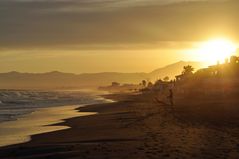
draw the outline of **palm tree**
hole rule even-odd
[[[192,66],[188,65],[186,66],[184,66],[183,69],[184,69],[182,73],[184,75],[189,75],[193,74],[194,68]]]

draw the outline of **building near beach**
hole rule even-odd
[[[230,60],[229,62],[227,58],[225,61],[225,63],[221,64],[218,63],[217,65],[210,66],[207,68],[198,70],[195,74],[196,75],[202,75],[204,77],[210,77],[227,78],[239,78],[239,57],[235,56],[231,56]]]
[[[177,76],[176,77],[175,91],[182,94],[187,94],[191,95],[195,94],[206,95],[211,94],[209,95],[215,94],[222,95],[239,93],[238,86],[239,88],[239,57],[237,56],[232,56],[231,55],[230,60],[226,59],[225,62],[226,63],[209,66],[208,68],[204,68],[197,71],[192,75],[190,76],[182,74]]]

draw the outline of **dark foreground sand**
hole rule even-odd
[[[67,120],[59,125],[66,125],[72,127],[71,129],[54,132],[33,136],[33,139],[28,143],[5,147],[0,149],[0,158],[4,158],[8,159],[15,158],[31,159],[50,158],[63,159],[61,158],[90,159],[152,159],[168,158],[173,159],[185,159],[189,158],[198,159],[239,159],[239,105],[237,100],[227,100],[217,101],[210,99],[206,100],[198,99],[177,99],[175,107],[171,107],[165,103],[155,100],[155,94],[146,94],[142,95],[112,95],[108,97],[120,101],[115,103],[87,106],[80,111],[93,112],[100,112],[96,115],[74,118]]]

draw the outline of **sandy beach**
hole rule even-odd
[[[26,143],[4,147],[0,149],[0,159],[22,158],[33,159],[54,158],[58,159],[69,158],[76,159],[80,158],[85,159],[120,159],[124,158],[130,159],[134,158],[139,159],[157,159],[161,158],[178,159],[239,159],[239,119],[238,114],[239,110],[237,101],[228,99],[226,104],[216,100],[182,99],[176,99],[176,104],[173,108],[165,102],[160,102],[155,98],[156,94],[151,93],[147,94],[128,94],[108,95],[107,98],[116,100],[119,102],[94,105],[88,106],[80,109],[81,112],[97,112],[99,113],[91,116],[76,117],[69,119],[62,123],[54,124],[54,126],[66,126],[71,128],[69,129],[46,133],[32,136],[32,140]]]
[[[48,126],[50,125],[63,122],[65,120],[64,119],[81,116],[92,115],[96,113],[92,112],[81,112],[77,111],[77,108],[83,107],[78,105],[73,105],[71,106],[62,106],[46,108],[41,108],[36,110],[30,114],[25,115],[21,117],[16,120],[0,123],[0,147],[3,147],[9,145],[27,142],[31,140],[31,136],[37,134],[38,134],[60,130],[68,129],[71,127],[67,126]]]

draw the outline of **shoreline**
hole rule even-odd
[[[77,104],[71,103],[67,104],[67,103],[59,105],[52,103],[52,105],[36,108],[35,109],[18,116],[17,118],[10,120],[0,121],[0,148],[13,145],[29,142],[32,136],[34,135],[62,130],[71,128],[69,126],[61,125],[54,125],[57,124],[62,123],[67,119],[76,117],[92,115],[97,114],[97,112],[81,112],[80,109],[87,106],[92,104],[88,103],[84,104]],[[97,101],[95,104],[106,103],[115,102],[109,99],[105,99],[102,94],[101,96],[98,91],[92,91],[95,95],[94,100]],[[105,95],[105,92],[100,92]]]
[[[79,117],[93,115],[97,114],[97,112],[81,112],[81,109],[88,106],[100,104],[105,103],[110,103],[117,102],[113,100],[105,98],[103,97],[109,95],[109,93],[103,93],[103,95],[95,95],[97,96],[93,99],[100,102],[99,103],[91,104],[79,104],[52,106],[40,108],[36,108],[36,109],[28,113],[24,114],[20,116],[14,120],[11,120],[0,122],[0,148],[19,144],[23,144],[31,141],[31,137],[39,134],[53,132],[61,130],[69,129],[72,127],[65,125],[60,125],[67,120],[75,117]],[[21,126],[15,126],[19,124]]]
[[[1,128],[0,135],[1,140],[0,143],[0,147],[10,146],[12,145],[29,142],[31,140],[31,136],[38,134],[52,132],[60,130],[68,129],[71,127],[65,126],[53,126],[54,124],[58,124],[64,122],[65,120],[70,118],[84,116],[96,114],[95,112],[79,112],[78,109],[79,109],[85,106],[85,105],[67,105],[65,106],[57,106],[45,108],[39,108],[28,114],[25,114],[15,120],[9,121],[7,121],[0,123],[0,130]]]
[[[57,107],[61,106],[72,105],[88,105],[95,104],[103,102],[110,102],[101,97],[102,94],[106,94],[108,92],[93,90],[88,89],[90,90],[50,90],[46,91],[38,90],[29,91],[23,90],[17,90],[20,92],[14,92],[14,90],[6,90],[6,92],[0,92],[4,94],[2,95],[4,96],[8,96],[2,101],[5,101],[1,104],[0,102],[0,123],[5,122],[17,120],[17,118],[27,115],[35,111],[36,109],[41,108]],[[17,98],[12,98],[16,95],[17,93]],[[18,107],[23,107],[23,109],[18,109]],[[36,98],[36,100],[35,101],[31,98]],[[21,99],[20,96],[24,96]]]
[[[104,97],[118,101],[114,103],[109,103],[90,105],[86,107],[80,108],[80,112],[97,112],[99,113],[91,116],[76,117],[68,119],[61,123],[53,124],[53,126],[67,126],[72,127],[69,129],[35,135],[32,136],[32,140],[26,143],[0,148],[0,159],[7,159],[23,158],[38,159],[48,158],[65,159],[77,158],[88,159],[103,159],[107,158],[112,159],[130,159],[134,158],[141,159],[155,159],[159,158],[174,159],[199,159],[203,158],[207,159],[216,158],[220,159],[231,158],[229,159],[239,158],[239,119],[235,119],[236,121],[232,127],[227,123],[231,121],[224,119],[224,112],[223,106],[202,101],[199,108],[198,103],[183,100],[183,101],[178,100],[174,109],[161,103],[156,103],[154,94],[111,94]],[[236,115],[239,111],[236,109],[229,113]],[[212,118],[214,113],[218,115]],[[217,121],[220,125],[213,122]],[[218,110],[216,112],[210,110]]]

